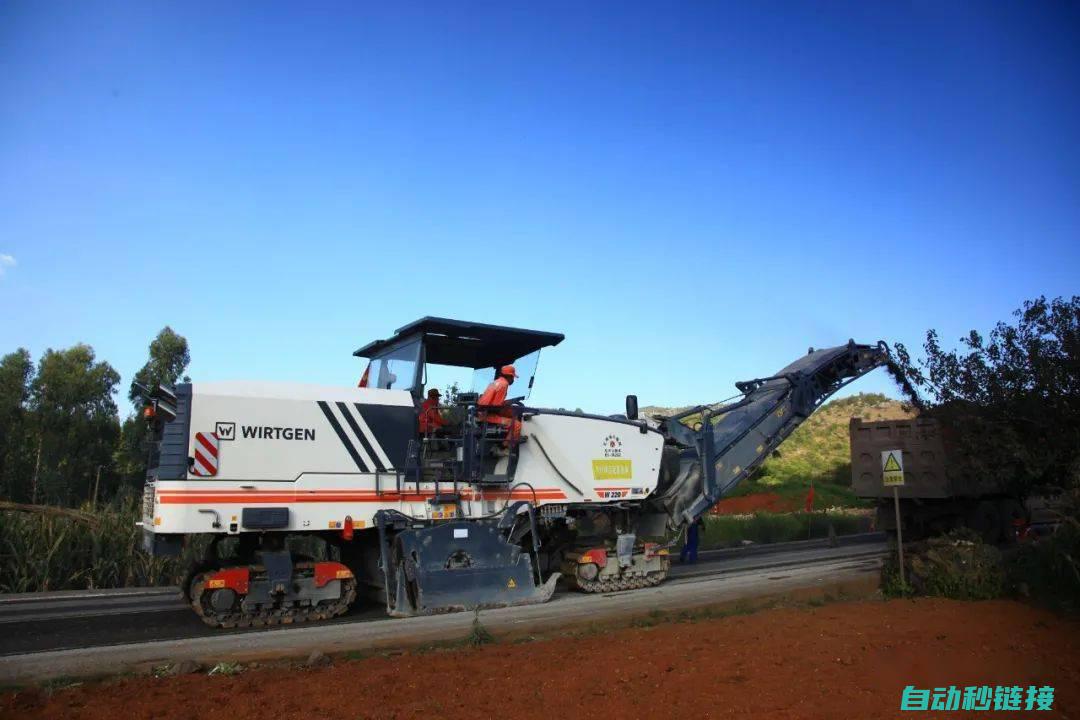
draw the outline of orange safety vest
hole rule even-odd
[[[521,422],[513,417],[513,410],[505,404],[510,382],[501,376],[491,382],[477,401],[477,419],[482,422],[487,422],[507,427],[509,432],[508,442],[516,442],[521,432]]]
[[[505,378],[500,376],[487,386],[484,392],[477,401],[478,408],[497,408],[505,405],[509,384]]]
[[[421,408],[419,419],[419,428],[422,435],[442,427],[445,423],[441,415],[438,410],[438,403],[432,397],[423,401]]]

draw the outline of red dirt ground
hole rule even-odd
[[[1052,713],[1002,713],[1010,717],[1080,717],[1080,623],[1010,601],[970,603],[929,600],[834,603],[823,607],[774,609],[743,616],[615,630],[600,634],[485,646],[480,649],[415,652],[350,661],[339,659],[334,666],[318,670],[281,667],[252,670],[230,677],[198,675],[158,679],[143,677],[45,692],[37,689],[0,695],[0,718],[153,718],[162,720],[300,718],[428,718],[432,720],[492,718],[699,718],[722,717],[778,718],[985,717],[989,712],[901,713],[898,709],[903,686],[1044,685],[1057,688]]]
[[[788,512],[803,509],[797,501],[784,498],[775,493],[759,493],[750,495],[726,498],[717,503],[711,510],[712,513],[722,515],[741,515],[764,511],[778,513]]]

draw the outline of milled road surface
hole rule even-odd
[[[4,655],[0,657],[0,684],[12,684],[58,677],[82,677],[119,673],[189,659],[205,664],[227,659],[277,658],[303,655],[316,647],[326,653],[421,644],[464,637],[469,631],[473,616],[467,613],[389,620],[381,607],[362,606],[343,618],[311,625],[227,632],[208,629],[169,591],[138,589],[121,592],[48,594],[35,603],[10,596],[0,603],[0,630]],[[799,590],[874,581],[885,544],[868,537],[861,542],[834,548],[818,542],[768,550],[712,552],[697,566],[674,566],[671,579],[659,587],[598,596],[561,592],[548,604],[483,611],[483,624],[491,631],[521,633],[580,625],[658,610],[671,611]],[[76,603],[94,615],[71,617]],[[11,620],[20,616],[35,619],[24,622]]]

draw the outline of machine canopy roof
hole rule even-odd
[[[557,345],[565,338],[560,334],[433,317],[428,316],[395,330],[393,337],[372,342],[355,351],[354,356],[370,358],[382,355],[385,351],[422,337],[426,354],[425,361],[434,364],[478,368],[493,367],[508,363],[542,348]]]

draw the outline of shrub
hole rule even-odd
[[[470,632],[466,638],[466,644],[476,647],[496,642],[493,636],[480,621],[480,612],[479,607],[474,609],[474,617],[472,623]]]
[[[1018,594],[1062,611],[1075,612],[1080,611],[1080,484],[1064,495],[1057,530],[1049,537],[1020,546],[1008,562],[1008,583],[1011,589]]]
[[[995,547],[983,543],[976,533],[962,527],[943,536],[916,543],[904,544],[904,565],[907,586],[900,582],[898,557],[894,551],[889,554],[882,568],[882,589],[886,596],[900,596],[914,594],[966,600],[989,599],[999,597],[1004,589],[1004,573],[1001,554]]]

